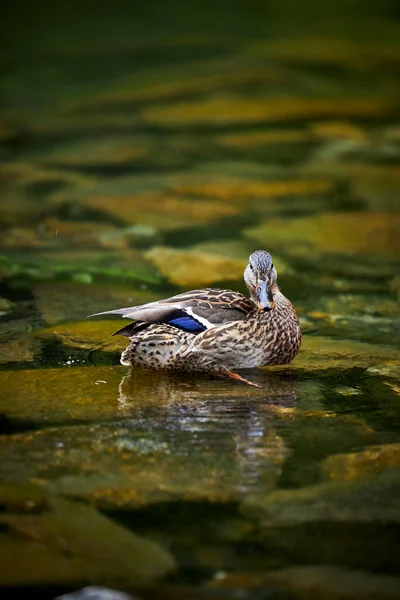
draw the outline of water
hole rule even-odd
[[[400,147],[398,10],[388,2],[380,16],[354,2],[346,16],[317,12],[311,1],[296,13],[284,3],[234,3],[217,7],[180,4],[156,9],[98,6],[95,12],[72,3],[68,8],[17,11],[11,6],[4,21],[0,127],[0,223],[0,506],[0,581],[7,596],[40,590],[46,599],[91,583],[107,585],[149,598],[231,597],[235,592],[249,598],[280,597],[398,597],[400,326],[399,236]],[[241,276],[249,254],[259,247],[272,252],[281,288],[297,308],[304,335],[303,349],[291,365],[246,373],[261,389],[216,377],[129,371],[117,363],[127,340],[112,337],[118,321],[86,321],[87,314],[149,301],[202,285],[246,290]]]

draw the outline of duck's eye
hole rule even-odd
[[[254,270],[252,265],[251,264],[249,265],[251,270],[253,271]]]
[[[274,267],[273,262],[271,265],[271,269],[275,268]]]

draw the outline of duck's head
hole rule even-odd
[[[250,293],[250,297],[259,309],[273,310],[274,306],[273,292],[277,289],[277,273],[272,261],[271,255],[265,251],[261,250],[257,250],[250,255],[249,262],[244,272],[244,279]]]

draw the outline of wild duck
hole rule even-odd
[[[98,313],[90,316],[118,315],[135,321],[116,332],[129,338],[130,343],[121,356],[121,364],[128,366],[139,366],[156,369],[210,372],[241,380],[254,385],[233,371],[261,366],[287,364],[297,355],[301,342],[301,331],[298,318],[290,301],[280,292],[277,281],[277,273],[270,254],[261,249],[252,253],[244,273],[244,280],[249,291],[250,298],[232,290],[208,288],[193,290],[162,300],[142,305]]]

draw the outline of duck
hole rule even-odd
[[[259,387],[235,372],[256,367],[288,364],[294,359],[300,348],[302,335],[298,317],[292,304],[280,291],[277,280],[277,272],[270,254],[264,250],[257,250],[251,254],[244,272],[244,280],[249,292],[249,298],[238,292],[227,289],[206,288],[188,291],[168,298],[138,306],[116,309],[89,315],[93,317],[116,315],[134,321],[115,333],[129,338],[129,346],[121,353],[121,365],[161,370],[195,371],[225,376]]]

